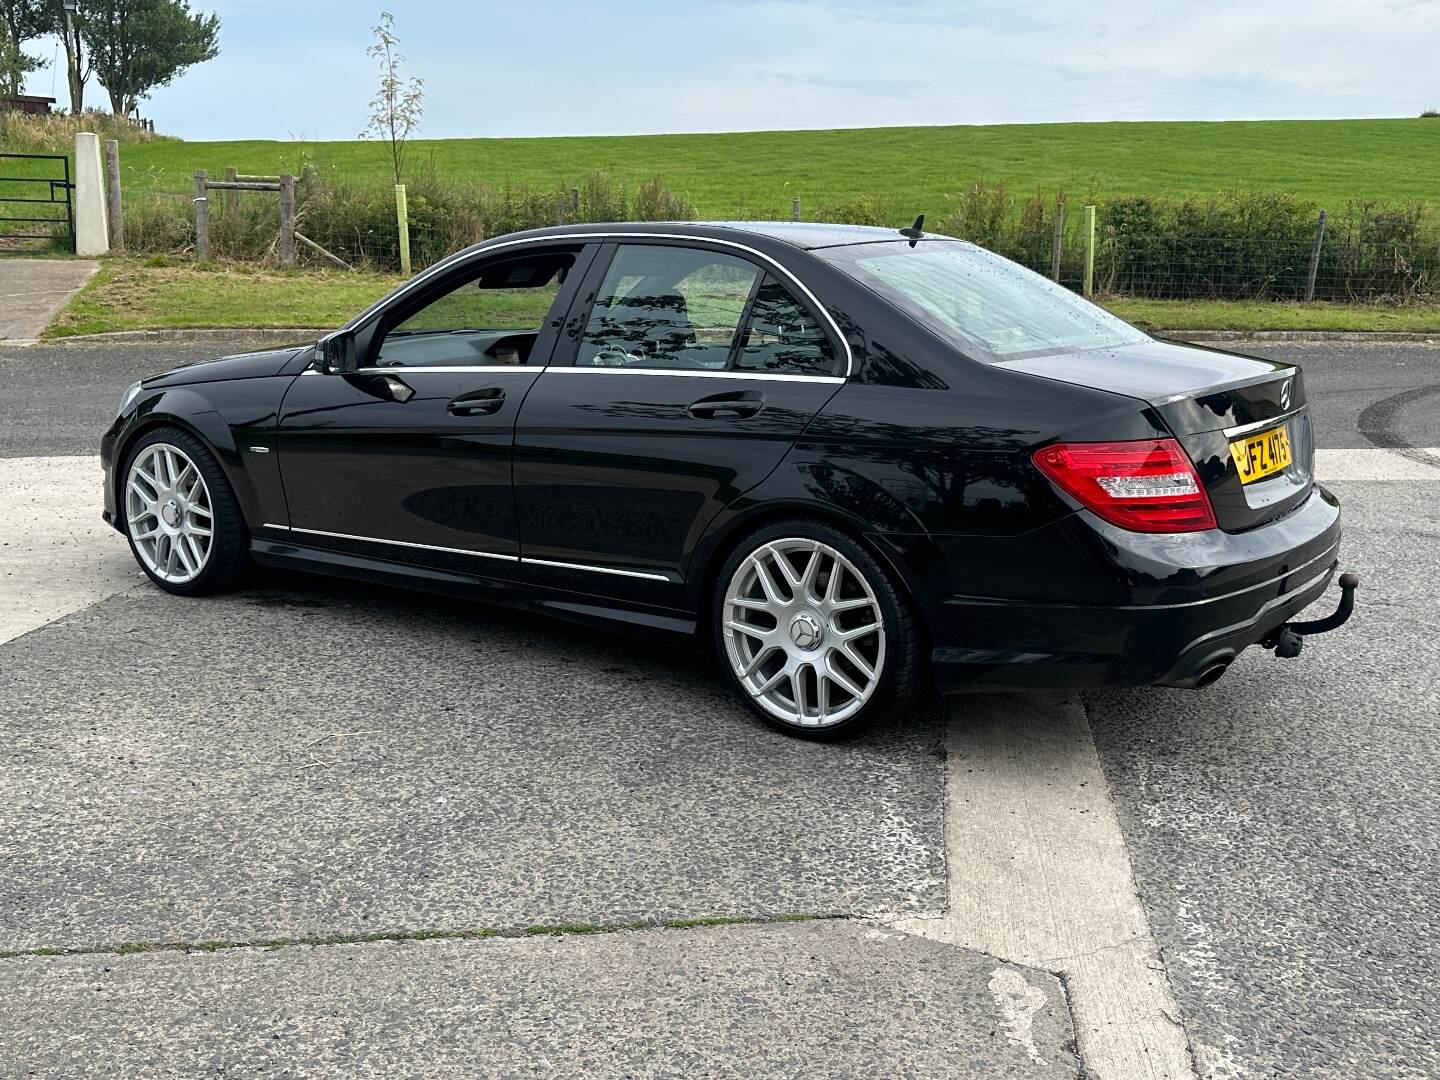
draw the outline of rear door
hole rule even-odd
[[[813,301],[786,273],[716,244],[650,241],[609,245],[594,262],[566,337],[524,404],[516,434],[515,485],[526,579],[539,584],[664,605],[677,604],[689,553],[716,512],[771,473],[812,418],[844,381],[845,353]]]

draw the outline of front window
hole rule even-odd
[[[916,245],[901,241],[823,249],[815,252],[908,313],[968,355],[986,361],[1132,345],[1148,339],[1141,331],[1039,274],[975,246],[957,241],[924,241]]]
[[[503,256],[483,262],[447,289],[385,330],[376,365],[405,367],[518,365],[528,363],[544,322],[556,306],[561,288],[576,259],[573,251],[544,251],[536,253]]]

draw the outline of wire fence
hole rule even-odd
[[[1351,204],[1329,220],[1313,206],[1281,195],[1231,196],[1207,202],[1126,199],[1099,206],[1092,235],[1083,209],[1060,198],[1013,200],[1001,189],[974,185],[944,214],[928,220],[927,229],[973,241],[1078,291],[1085,290],[1088,267],[1093,294],[1153,299],[1238,300],[1303,300],[1405,303],[1440,299],[1440,229],[1428,208]],[[698,219],[697,206],[655,180],[631,186],[597,174],[571,184],[540,189],[517,186],[488,187],[423,178],[408,191],[406,220],[411,269],[418,270],[469,244],[511,231],[561,223]],[[405,245],[391,185],[359,183],[311,169],[297,179],[295,230],[350,267],[399,273]],[[208,206],[209,250],[213,258],[275,262],[279,253],[280,214],[275,198],[245,193]],[[126,200],[126,245],[134,252],[194,253],[194,200],[186,195],[159,193]],[[706,209],[708,219],[806,219],[897,227],[905,216],[880,199],[808,206],[795,199],[785,204]],[[308,246],[296,250],[300,264],[325,265],[326,255]]]

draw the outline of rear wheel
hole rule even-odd
[[[124,507],[126,531],[134,557],[151,580],[165,590],[180,595],[197,595],[225,590],[235,582],[243,567],[247,544],[246,531],[235,495],[213,454],[195,437],[182,429],[161,427],[143,436],[128,455],[120,498]]]
[[[715,642],[726,680],[753,712],[781,731],[809,738],[836,738],[850,735],[882,717],[901,711],[913,701],[918,685],[917,633],[911,607],[886,569],[858,542],[832,526],[802,519],[768,525],[742,542],[720,570],[714,600]]]

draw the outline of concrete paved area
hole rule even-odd
[[[321,1075],[1032,1076],[1400,1079],[1438,1075],[1436,976],[1438,654],[1431,633],[1440,532],[1439,349],[1286,345],[1253,350],[1304,363],[1321,445],[1316,469],[1347,504],[1346,563],[1364,578],[1358,619],[1290,663],[1249,652],[1210,690],[950,700],[947,719],[922,715],[850,747],[813,747],[770,736],[729,703],[699,661],[516,615],[297,577],[270,577],[224,599],[180,602],[147,587],[104,593],[123,578],[123,540],[103,529],[7,556],[25,584],[0,591],[0,607],[42,623],[0,647],[0,908],[0,961],[0,1075],[191,1075],[208,1070]],[[87,461],[125,381],[224,346],[73,346],[0,351],[0,522],[79,522],[98,510]],[[411,941],[434,933],[513,932],[540,922],[619,923],[777,915],[842,916],[827,921],[480,940]],[[20,472],[41,469],[58,483],[52,506],[26,516]],[[198,944],[220,938],[240,948],[130,953],[125,942]],[[101,585],[64,599],[93,561]],[[298,937],[354,943],[265,947]]]
[[[1089,695],[1086,703],[1139,886],[1204,1077],[1290,1076],[1418,1079],[1440,1075],[1440,1009],[1433,992],[1440,970],[1440,852],[1436,845],[1440,808],[1440,646],[1435,615],[1440,597],[1440,468],[1428,481],[1335,481],[1347,515],[1345,564],[1363,578],[1359,615],[1345,631],[1309,642],[1301,659],[1285,664],[1253,651],[1243,654],[1226,677],[1202,694],[1163,690]]]
[[[701,662],[486,609],[300,578],[195,603],[147,588],[125,593],[0,647],[9,693],[0,724],[6,754],[0,767],[0,950],[148,941],[261,940],[279,937],[749,915],[906,913],[937,909],[945,902],[938,725],[925,715],[859,742],[822,750],[772,735],[728,699]]]
[[[145,581],[127,548],[114,545],[115,534],[96,513],[95,499],[104,475],[96,458],[9,458],[0,471],[0,557],[0,585],[8,599],[0,605],[0,642],[4,642]]]
[[[0,260],[0,344],[35,341],[68,299],[100,268],[94,260],[69,259],[56,260],[13,257]]]
[[[9,1065],[35,1074],[106,1078],[217,1075],[342,1075],[348,1077],[846,1077],[1075,1078],[1078,1074],[1059,980],[975,954],[859,924],[830,922],[477,941],[376,942],[363,945],[0,961],[0,1021]]]

